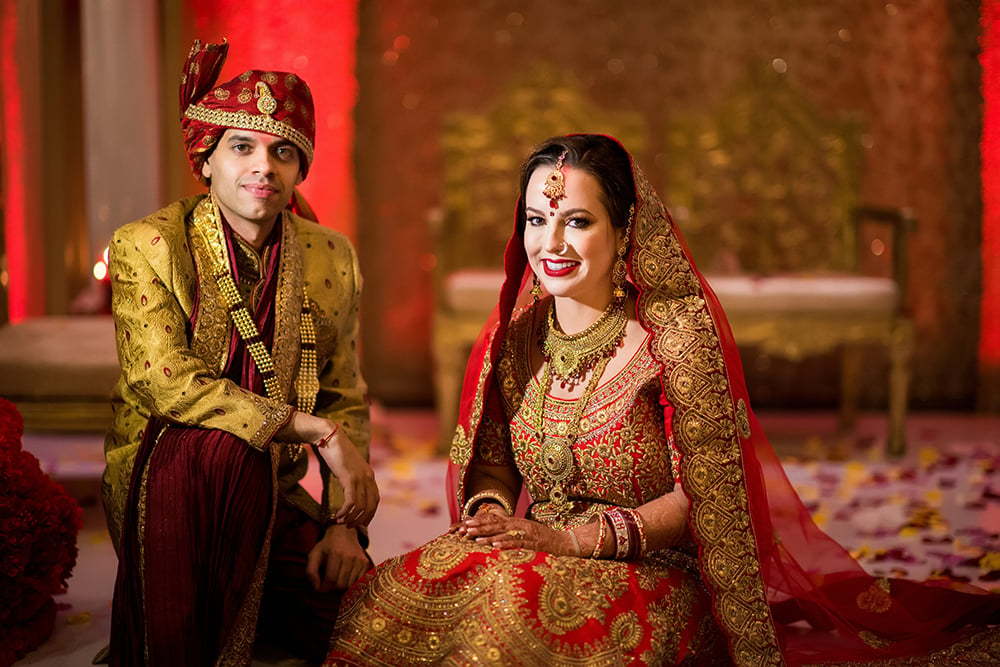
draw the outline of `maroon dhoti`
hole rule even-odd
[[[135,465],[145,462],[144,473],[135,474],[131,497],[137,499],[127,515],[113,609],[111,665],[212,665],[223,655],[249,661],[257,629],[263,639],[318,663],[324,659],[343,591],[316,592],[306,575],[307,555],[322,535],[319,523],[294,506],[278,501],[271,529],[272,483],[270,456],[221,431],[170,426],[155,442],[144,441]]]

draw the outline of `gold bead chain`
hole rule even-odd
[[[220,229],[215,222],[219,220],[217,205],[212,197],[210,210],[207,215],[198,215],[198,209],[192,219],[212,253],[215,264],[214,274],[223,300],[235,326],[264,381],[266,396],[284,402],[285,398],[275,373],[275,368],[271,354],[263,342],[259,331],[239,293],[229,269]],[[307,414],[312,414],[319,389],[317,366],[315,327],[308,293],[303,286],[303,301],[300,323],[300,345],[301,355],[299,372],[295,381],[297,410]],[[288,443],[287,449],[291,459],[296,460],[302,455],[303,443],[294,444]]]

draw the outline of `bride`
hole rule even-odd
[[[327,665],[480,664],[553,665],[645,665],[922,664],[932,651],[939,664],[958,665],[1000,661],[1000,632],[983,624],[1000,622],[1000,597],[971,587],[872,578],[837,544],[818,529],[792,489],[749,406],[738,353],[719,303],[695,267],[678,231],[652,188],[620,143],[602,135],[574,135],[546,140],[524,162],[514,232],[504,259],[506,279],[499,302],[470,359],[451,456],[455,522],[446,534],[369,572],[345,595]]]

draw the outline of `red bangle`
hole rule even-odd
[[[315,446],[318,448],[324,448],[327,444],[330,439],[338,432],[339,428],[338,424],[334,423],[333,430],[327,435],[320,440]]]

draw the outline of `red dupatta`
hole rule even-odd
[[[629,280],[638,289],[637,318],[651,336],[650,351],[660,365],[664,399],[674,409],[672,434],[682,455],[680,474],[690,504],[688,523],[698,545],[701,574],[712,595],[716,620],[728,637],[731,657],[737,665],[871,664],[890,665],[925,664],[928,655],[952,665],[1000,661],[1000,629],[987,627],[985,623],[1000,623],[1000,597],[969,585],[938,581],[922,583],[870,577],[846,550],[819,529],[796,494],[750,407],[738,351],[720,302],[697,269],[678,229],[640,169],[632,162],[636,200],[628,266]],[[527,302],[531,278],[518,221],[524,218],[523,205],[519,200],[513,233],[504,255],[505,279],[497,306],[479,335],[466,371],[448,481],[456,490],[452,504],[453,521],[464,498],[463,487],[485,405],[500,398],[494,368],[515,307]]]

